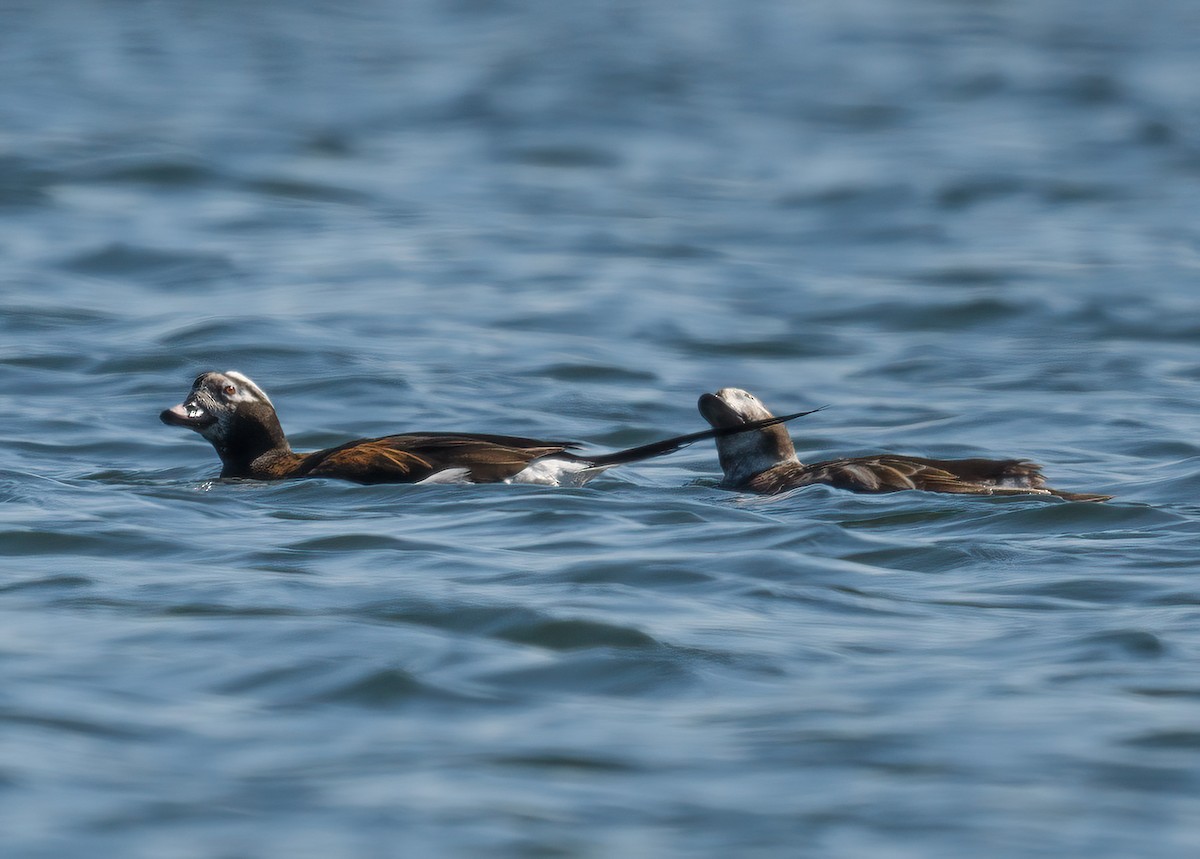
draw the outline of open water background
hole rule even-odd
[[[27,857],[730,857],[1195,856],[1200,849],[1200,217],[1200,7],[1191,0],[720,2],[92,2],[0,3],[0,820],[5,855]],[[575,438],[605,450],[701,428],[695,397],[725,384],[750,388],[778,411],[833,405],[792,428],[805,459],[885,450],[930,455],[1024,455],[1044,462],[1053,486],[1117,494],[1109,505],[917,495],[859,496],[816,488],[768,500],[718,491],[712,445],[608,474],[583,489],[219,483],[214,453],[199,437],[157,423],[200,369],[246,371],[270,392],[298,449],[402,430],[452,429]]]

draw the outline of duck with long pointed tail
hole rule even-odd
[[[755,395],[739,388],[723,388],[714,394],[706,393],[699,398],[698,409],[712,427],[722,429],[760,425],[757,430],[719,437],[716,441],[721,466],[724,472],[723,487],[770,495],[818,483],[862,493],[879,493],[908,490],[977,495],[1035,495],[1052,496],[1071,501],[1107,501],[1113,496],[1099,494],[1068,492],[1047,487],[1039,465],[1028,460],[975,458],[946,460],[887,454],[833,460],[808,464],[799,461],[786,427],[760,424],[773,416]]]
[[[200,373],[183,402],[159,414],[164,423],[194,430],[213,445],[222,463],[221,477],[266,480],[305,478],[333,478],[365,484],[440,482],[467,483],[501,482],[580,485],[609,468],[670,453],[696,441],[754,430],[802,416],[804,412],[731,428],[706,430],[612,453],[592,455],[574,452],[577,443],[485,434],[432,432],[403,434],[355,440],[336,447],[302,454],[292,451],[271,400],[259,386],[239,371]]]

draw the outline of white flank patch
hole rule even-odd
[[[544,458],[535,461],[520,472],[504,482],[512,484],[531,484],[556,486],[563,485],[580,486],[610,466],[597,467],[585,462],[548,458]]]
[[[431,484],[468,484],[472,483],[470,469],[463,467],[454,467],[437,472],[422,480],[416,482],[414,485]]]

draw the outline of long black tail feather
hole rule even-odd
[[[670,438],[636,447],[607,454],[594,455],[578,454],[573,455],[579,460],[588,462],[597,467],[604,467],[635,462],[673,452],[698,441],[756,430],[786,422],[824,410],[828,406],[822,406],[816,409],[749,422],[735,426],[715,428]]]

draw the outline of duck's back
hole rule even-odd
[[[420,482],[451,471],[460,472],[468,482],[496,482],[513,478],[535,461],[544,457],[558,455],[573,459],[569,451],[573,443],[543,441],[519,437],[480,434],[421,433],[393,435],[359,441],[306,455],[292,477],[329,477],[367,484]]]
[[[918,490],[956,494],[987,495],[1010,494],[1047,494],[1071,500],[1105,500],[1110,496],[1064,492],[1047,487],[1039,465],[1028,460],[1016,459],[998,460],[983,458],[947,460],[905,456],[879,455],[874,456],[833,460],[805,465],[798,462],[785,462],[754,476],[747,486],[755,491],[772,494],[807,485],[822,484],[862,493],[882,493],[906,490]]]

